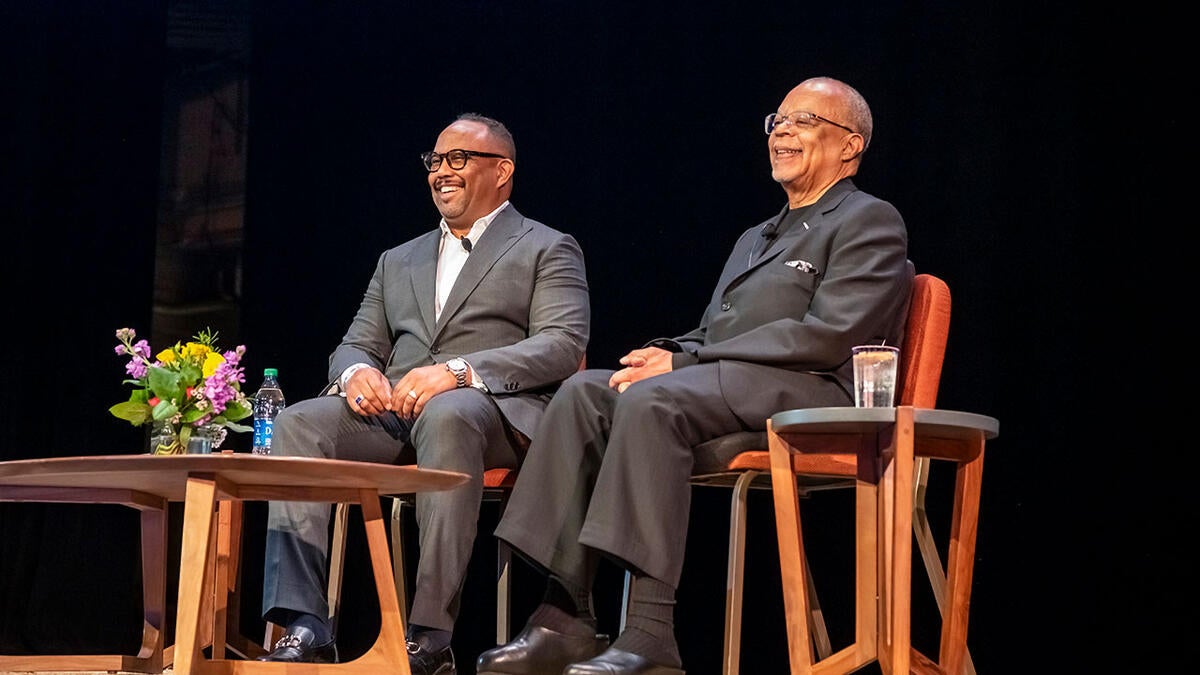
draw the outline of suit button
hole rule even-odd
[[[733,305],[729,302],[723,302],[721,306],[721,310],[724,311],[729,311]]]
[[[440,349],[436,346],[431,346],[429,350],[431,354],[436,354],[440,353]]]

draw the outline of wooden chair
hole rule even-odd
[[[339,612],[345,555],[348,508],[348,504],[338,504],[335,508],[333,534],[330,547],[330,572],[328,582],[328,592],[330,616],[335,628]],[[391,528],[394,580],[400,603],[401,618],[406,624],[409,599],[402,530],[405,509],[415,503],[411,496],[399,496],[393,498],[391,517]],[[506,644],[510,638],[511,624],[511,550],[502,542],[497,541],[497,601],[496,634],[497,644]],[[517,469],[498,468],[485,471],[483,501],[496,503],[502,516],[518,473]]]
[[[328,582],[328,602],[331,621],[335,629],[340,605],[346,542],[346,526],[348,515],[348,504],[337,504],[334,515],[334,527],[329,551],[330,567]],[[511,551],[505,543],[497,540],[497,578],[496,645],[506,644],[511,639]],[[408,597],[402,534],[405,508],[415,503],[412,495],[394,497],[391,519],[391,533],[393,545],[393,570],[397,594],[400,599],[401,618],[407,625]],[[485,471],[483,481],[483,501],[496,503],[502,517],[518,474],[518,469],[496,468]],[[336,383],[326,390],[324,394],[338,394]],[[581,359],[577,372],[586,368],[586,355]],[[280,636],[277,628],[267,639]]]
[[[771,489],[768,433],[764,432],[736,432],[696,446],[696,460],[692,481],[693,485],[732,487],[727,580],[727,597],[723,669],[724,675],[736,675],[739,671],[747,492],[751,488]],[[951,298],[946,282],[930,274],[916,274],[914,278],[901,352],[897,405],[935,408],[949,326]],[[914,470],[914,511],[913,528],[939,609],[945,613],[946,579],[924,506],[929,467],[927,458],[917,458]],[[812,581],[809,566],[805,565],[809,634],[818,655],[823,658],[831,655],[832,649]],[[797,495],[804,498],[822,490],[854,488],[855,482],[853,472],[840,475],[801,474],[796,476]],[[967,653],[965,674],[974,675],[974,667]]]

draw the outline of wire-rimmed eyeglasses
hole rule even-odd
[[[504,155],[492,153],[459,149],[452,149],[443,154],[432,151],[422,153],[421,157],[424,167],[430,172],[439,171],[444,158],[452,170],[462,170],[470,157],[482,157],[506,159]]]
[[[824,122],[843,129],[851,133],[858,133],[854,129],[811,112],[803,111],[798,111],[786,114],[772,113],[766,116],[764,122],[764,131],[769,136],[777,126],[788,123],[803,127],[815,127],[817,122]]]

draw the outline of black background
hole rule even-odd
[[[326,359],[352,316],[379,252],[433,227],[436,219],[418,156],[457,113],[473,110],[505,121],[519,147],[514,202],[526,215],[576,235],[586,255],[593,313],[589,364],[608,367],[630,347],[693,327],[736,235],[778,210],[785,197],[770,178],[761,121],[798,81],[827,74],[859,87],[875,114],[875,137],[856,183],[899,207],[909,227],[911,260],[949,283],[955,303],[939,406],[997,416],[1002,434],[988,446],[968,642],[979,672],[1160,672],[1186,616],[1181,546],[1195,529],[1188,497],[1190,434],[1161,433],[1140,414],[1158,395],[1164,338],[1177,338],[1190,267],[1168,263],[1172,249],[1186,255],[1190,222],[1159,205],[1182,200],[1163,183],[1159,165],[1186,159],[1182,88],[1170,82],[1188,43],[1170,36],[1173,19],[1147,10],[1110,16],[1042,3],[684,3],[443,1],[251,2],[250,111],[241,342],[247,344],[248,390],[264,366],[278,367],[289,400],[315,394],[325,382]],[[4,344],[3,459],[137,452],[144,436],[106,413],[127,395],[111,348],[116,327],[150,325],[162,123],[165,2],[71,2],[1,3],[3,94]],[[0,504],[0,653],[132,650],[141,632],[136,515],[119,507]],[[688,671],[715,674],[721,654],[728,492],[696,488],[676,628]],[[751,495],[743,673],[787,671],[769,494]],[[849,640],[849,501],[831,494],[802,504],[813,563],[835,642]],[[495,506],[486,504],[455,646],[464,673],[492,636]],[[365,649],[377,624],[359,539],[353,539],[341,638],[344,656]],[[261,508],[248,511],[244,623],[253,635],[261,572]],[[936,615],[917,563],[913,640],[936,655]],[[621,576],[606,567],[597,590],[602,624],[614,633]],[[945,540],[950,471],[936,466],[930,504],[940,542]],[[541,582],[518,564],[516,626],[537,600]]]

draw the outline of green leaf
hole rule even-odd
[[[181,420],[185,423],[192,423],[204,417],[206,413],[194,408],[184,411]]]
[[[233,400],[228,403],[222,416],[228,420],[233,421],[244,419],[252,414],[252,407],[248,401],[241,401]]]
[[[230,430],[236,432],[249,432],[253,430],[251,426],[242,425],[229,421],[225,422],[225,427]]]
[[[181,386],[180,373],[161,367],[150,367],[148,371],[148,380],[149,388],[160,400],[165,401],[169,399],[179,400],[183,399],[183,387]]]
[[[178,413],[178,409],[172,401],[163,398],[153,409],[153,419],[159,421],[171,418]]]
[[[137,403],[132,401],[128,401],[114,405],[109,408],[109,412],[116,417],[128,421],[134,426],[139,426],[147,422],[151,417],[151,410],[149,406],[143,403]]]
[[[203,373],[201,367],[188,361],[181,361],[179,371],[180,387],[185,389],[189,386],[196,386],[203,381]]]

